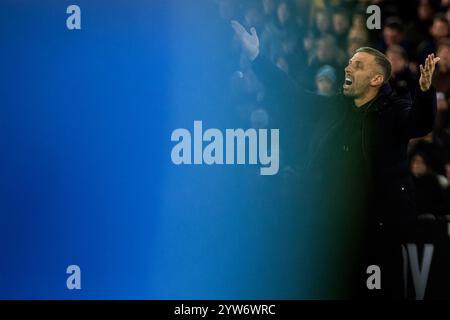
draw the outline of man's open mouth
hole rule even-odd
[[[353,81],[353,79],[347,76],[345,77],[344,86],[343,84],[344,89],[347,88],[352,85]]]

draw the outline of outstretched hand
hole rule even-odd
[[[250,28],[250,33],[246,31],[246,30],[237,20],[232,20],[231,25],[234,30],[236,35],[239,40],[244,51],[248,58],[253,61],[259,54],[259,40],[258,36],[254,27]]]
[[[434,54],[429,54],[425,61],[425,66],[421,65],[420,66],[420,71],[421,75],[419,81],[420,87],[422,91],[427,91],[430,87],[432,82],[433,72],[434,74],[436,64],[440,61],[440,57],[435,57]]]

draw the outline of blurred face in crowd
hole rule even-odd
[[[345,69],[345,82],[343,86],[343,92],[345,96],[352,97],[356,99],[364,97],[371,89],[375,89],[379,87],[383,84],[384,80],[383,74],[380,66],[377,65],[375,61],[375,57],[368,53],[362,52],[358,52],[349,60],[349,64]]]
[[[408,61],[399,53],[394,50],[387,50],[386,55],[391,64],[392,69],[392,73],[395,75],[401,72],[408,67]]]
[[[329,79],[325,77],[319,77],[321,78],[317,79],[316,84],[318,94],[328,96],[333,94],[333,82]]]
[[[281,24],[283,25],[284,24],[289,20],[290,16],[289,8],[285,2],[281,2],[277,9],[277,16],[280,23]]]
[[[325,12],[321,11],[318,11],[316,15],[316,26],[319,31],[323,33],[326,33],[328,30],[330,26],[330,21],[329,17]]]
[[[428,3],[424,2],[422,3],[420,3],[417,8],[417,13],[419,20],[423,21],[427,21],[431,20],[434,14],[434,10],[433,9]]]
[[[383,29],[383,38],[387,46],[395,45],[400,43],[402,41],[403,35],[400,31],[394,28],[388,27],[387,27]]]
[[[351,39],[360,39],[364,41],[367,41],[368,39],[368,35],[366,29],[362,28],[360,28],[352,27],[349,32],[348,38]]]
[[[343,34],[347,33],[349,28],[349,21],[347,17],[343,14],[334,14],[333,17],[333,28],[336,34],[342,35]]]
[[[434,39],[440,39],[448,36],[448,24],[443,21],[439,20],[435,20],[432,25],[430,32],[430,33]]]
[[[359,14],[356,14],[353,16],[352,25],[353,28],[362,29],[366,27],[365,22],[365,17]]]
[[[320,62],[325,63],[330,62],[334,59],[335,49],[334,45],[330,40],[326,39],[319,39],[317,43],[317,48],[316,50],[317,58]]]
[[[263,9],[265,14],[268,15],[273,13],[275,9],[275,1],[273,0],[263,0]]]
[[[416,177],[420,177],[426,175],[428,171],[428,168],[422,156],[417,154],[418,155],[413,156],[410,163],[410,170],[412,174]]]
[[[437,54],[440,58],[441,59],[439,63],[439,69],[442,71],[446,71],[450,70],[450,47],[446,45],[440,45],[438,49]]]

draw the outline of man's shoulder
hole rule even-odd
[[[412,102],[412,94],[408,88],[397,89],[393,90],[393,93],[391,99],[395,102],[400,102],[398,101],[407,102]]]
[[[385,107],[393,108],[394,110],[398,110],[411,105],[413,100],[412,99],[412,95],[409,89],[405,88],[406,89],[401,89],[395,88],[397,89],[392,89],[392,91],[387,95],[385,97],[382,101],[385,105]]]

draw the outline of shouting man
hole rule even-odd
[[[303,177],[306,184],[312,182],[310,188],[315,194],[311,207],[313,214],[326,221],[330,246],[334,252],[330,262],[343,267],[339,272],[342,281],[335,283],[333,288],[325,294],[332,297],[345,297],[364,294],[371,296],[366,287],[366,267],[375,264],[380,266],[384,281],[382,297],[401,297],[401,246],[395,239],[415,217],[413,182],[408,170],[407,157],[407,145],[411,138],[423,136],[432,130],[436,108],[435,91],[431,84],[432,76],[439,58],[429,54],[424,64],[420,66],[420,77],[414,97],[396,94],[388,83],[391,73],[391,64],[384,54],[370,47],[358,48],[345,69],[345,79],[341,93],[329,97],[310,94],[298,87],[296,83],[261,56],[258,35],[253,27],[248,33],[243,26],[236,21],[231,21],[232,27],[255,71],[266,86],[267,91],[278,97],[279,101],[296,104],[302,110],[302,117],[293,117],[298,123],[307,121],[313,124],[306,137],[309,141],[306,164],[302,169],[309,174]],[[343,289],[343,281],[347,290]],[[392,230],[397,233],[394,237]]]

